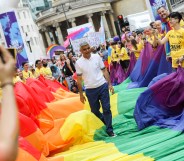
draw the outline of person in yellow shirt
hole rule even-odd
[[[41,60],[36,60],[35,65],[36,68],[35,71],[36,78],[40,76],[41,75],[45,76],[44,75],[44,71]]]
[[[128,54],[127,49],[125,48],[123,43],[121,43],[120,46],[121,49],[119,57],[120,58],[120,62],[122,69],[126,71],[128,67],[130,62],[130,58]]]
[[[42,61],[43,67],[42,66],[43,71],[44,74],[43,75],[48,78],[52,78],[52,74],[51,70],[48,66],[48,64],[46,60],[44,60]]]
[[[16,84],[18,82],[23,82],[19,76],[19,72],[22,72],[20,70],[16,68],[15,71],[15,73],[13,79],[13,83]],[[22,78],[23,78],[23,77],[22,76]]]
[[[131,52],[135,52],[134,53],[137,60],[140,56],[140,54],[144,46],[142,42],[139,43],[139,45],[135,39],[132,39],[131,41],[132,47]]]
[[[31,71],[29,71],[29,63],[28,62],[24,62],[22,63],[23,71],[22,72],[24,80],[28,79],[29,78],[34,78],[34,76],[33,76]]]
[[[153,33],[153,29],[150,27],[148,27],[144,30],[144,34],[147,41],[148,42],[152,45],[153,45],[154,39]]]
[[[111,55],[111,62],[117,63],[115,62],[119,61],[119,56],[121,51],[121,47],[120,49],[116,42],[114,42],[110,45],[112,46]]]
[[[162,22],[160,20],[156,20],[158,21],[155,21],[155,27],[158,31],[158,38],[161,39],[166,35],[163,33],[162,32]]]
[[[179,65],[183,67],[184,67],[184,33],[184,29],[180,27],[180,22],[182,18],[181,14],[178,12],[174,12],[169,15],[170,21],[170,23],[173,28],[173,30],[170,30],[162,40],[159,39],[156,32],[154,34],[155,40],[159,45],[164,44],[169,41],[170,45],[171,52],[170,55],[172,59],[172,66],[174,69],[174,70],[178,68],[178,64]]]

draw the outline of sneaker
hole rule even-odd
[[[113,131],[112,132],[108,132],[106,133],[110,136],[108,137],[116,137],[117,136]]]

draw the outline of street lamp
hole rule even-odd
[[[64,6],[66,3],[62,3],[59,5],[61,5],[65,18],[67,25],[67,29],[71,28],[70,27],[67,16],[65,11]],[[73,46],[72,48],[71,40],[69,38],[70,47],[73,52]],[[70,8],[70,4],[68,7],[68,11]],[[59,11],[57,8],[57,13]]]
[[[61,5],[63,10],[63,14],[64,13],[67,24],[67,28],[69,29],[70,28],[68,20],[66,14],[64,7],[65,4],[63,2]],[[70,6],[69,4],[69,8],[70,10]]]
[[[31,54],[32,52],[32,51],[30,43],[30,38],[27,34],[26,32],[26,41],[29,47],[30,51]]]

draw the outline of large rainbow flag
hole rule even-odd
[[[174,128],[157,124],[157,113],[152,112],[150,115],[149,112],[145,107],[151,108],[153,103],[155,103],[153,108],[159,110],[159,108],[154,101],[158,99],[159,95],[153,94],[153,92],[157,93],[156,86],[161,88],[160,83],[164,80],[173,81],[171,78],[172,76],[178,80],[182,81],[179,76],[183,71],[181,70],[173,75],[167,76],[153,84],[151,87],[142,87],[130,89],[127,88],[132,81],[131,78],[127,78],[123,83],[115,87],[116,94],[110,96],[111,102],[111,109],[113,116],[113,123],[114,131],[117,135],[117,137],[111,138],[106,134],[104,125],[95,115],[90,112],[88,103],[84,104],[81,103],[78,95],[69,92],[62,85],[55,81],[51,81],[41,77],[37,80],[33,79],[28,79],[26,83],[17,83],[15,86],[15,91],[19,112],[20,129],[19,144],[19,152],[17,161],[89,161],[151,161],[155,160],[162,161],[170,161],[183,160],[184,156],[184,146],[183,141],[184,137],[182,128]],[[169,117],[165,120],[168,124],[172,117],[167,110],[164,114]],[[175,83],[170,83],[169,89],[176,85]],[[166,96],[166,88],[167,86],[162,86]],[[151,123],[146,120],[151,120],[150,117],[154,120]],[[182,119],[179,120],[180,126],[182,126]],[[178,113],[174,116],[183,116]],[[155,65],[157,65],[157,61],[155,61]],[[173,96],[174,92],[170,95]],[[178,97],[182,99],[184,97]]]

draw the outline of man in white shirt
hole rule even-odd
[[[80,95],[80,99],[83,104],[86,100],[83,94],[82,87],[82,79],[84,80],[84,84],[86,89],[86,95],[88,99],[90,106],[91,110],[106,126],[106,131],[108,135],[112,137],[116,136],[113,131],[112,122],[112,114],[110,109],[110,105],[109,88],[113,95],[114,91],[110,81],[109,75],[100,56],[97,54],[91,54],[91,50],[90,45],[86,42],[84,42],[80,44],[80,52],[82,53],[82,57],[78,60],[77,59],[76,65],[77,81]],[[103,115],[99,110],[100,110],[100,101],[102,106],[103,111]]]

